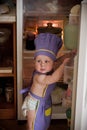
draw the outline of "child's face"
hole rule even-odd
[[[38,72],[45,73],[46,73],[52,70],[53,68],[54,62],[50,57],[42,55],[40,55],[36,57],[35,62],[35,68]]]

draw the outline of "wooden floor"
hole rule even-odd
[[[27,124],[26,121],[22,121],[12,120],[0,120],[0,130],[27,130],[26,125]],[[52,119],[51,124],[48,130],[68,130],[67,125],[67,121],[65,120],[53,120]]]

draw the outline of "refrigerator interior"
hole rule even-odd
[[[38,28],[46,28],[48,23],[51,23],[54,28],[56,28],[55,27],[60,29],[61,27],[62,31],[61,32],[61,37],[63,41],[63,45],[60,51],[57,56],[59,57],[64,54],[70,52],[70,50],[66,50],[65,46],[64,45],[64,28],[67,23],[69,20],[69,15],[71,7],[78,3],[79,2],[72,3],[72,5],[71,6],[69,2],[68,11],[67,8],[67,4],[66,4],[64,9],[63,3],[60,2],[62,1],[59,1],[62,6],[60,6],[59,11],[58,13],[58,9],[57,6],[58,2],[57,0],[53,1],[45,1],[43,8],[41,8],[42,6],[37,7],[38,4],[34,4],[34,1],[27,1],[27,0],[20,2],[21,1],[17,1],[17,8],[18,12],[17,25],[17,38],[18,36],[17,42],[22,44],[18,44],[17,47],[20,54],[18,54],[18,60],[20,64],[19,66],[18,64],[18,79],[17,83],[19,87],[18,88],[18,120],[22,120],[26,119],[22,116],[21,108],[23,101],[23,95],[19,95],[21,89],[28,86],[29,81],[30,79],[29,77],[33,70],[30,71],[28,69],[29,66],[25,66],[27,69],[24,68],[25,63],[32,63],[34,51],[34,45],[33,48],[29,48],[31,47],[27,45],[31,37],[32,41],[31,43],[32,45],[35,37],[38,33]],[[67,102],[64,96],[63,98],[63,95],[65,95],[67,90],[67,87],[64,88],[64,85],[68,86],[68,84],[63,82],[64,81],[64,77],[62,77],[62,78],[58,84],[59,87],[52,93],[53,104],[52,107],[53,108],[52,119],[66,119],[66,111],[68,107],[68,105],[72,105],[72,102],[70,98],[70,101],[67,106]],[[71,77],[73,76],[75,81],[76,79],[76,77],[77,71],[73,71],[75,70],[77,63],[76,64],[77,59],[75,59],[75,63],[73,67],[74,69],[72,69],[72,65],[68,70],[70,71]],[[41,1],[38,0],[38,1],[40,5],[42,4]],[[75,92],[76,88],[74,88],[74,90],[71,90]],[[50,4],[52,5],[50,9]],[[81,2],[80,0],[79,4]],[[30,2],[29,3],[29,4],[26,3]],[[20,32],[19,32],[19,28],[20,30]],[[55,94],[58,93],[58,95]],[[60,34],[56,34],[59,35],[60,35]],[[30,72],[29,74],[28,71]],[[45,8],[46,6],[46,10]],[[60,13],[61,11],[61,15]],[[73,84],[72,87],[73,88]],[[22,13],[19,13],[20,12]],[[72,74],[73,72],[73,75]],[[28,74],[30,75],[27,75]]]

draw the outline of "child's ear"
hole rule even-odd
[[[58,68],[57,63],[55,60],[54,65],[54,69]]]

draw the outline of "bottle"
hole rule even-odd
[[[64,44],[66,49],[71,49],[69,50],[77,49],[78,45],[78,41],[79,31],[79,15],[75,15],[71,14],[69,16],[69,22],[64,28]]]
[[[9,86],[10,87],[6,87],[5,92],[6,100],[8,103],[12,103],[13,101],[13,88]]]

